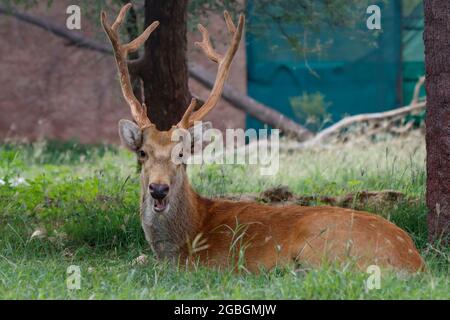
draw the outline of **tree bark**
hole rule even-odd
[[[427,196],[429,237],[430,241],[442,240],[446,243],[450,243],[449,231],[450,217],[450,2],[446,0],[424,0],[425,29],[424,33],[426,76],[427,107],[426,126],[427,170]]]
[[[150,120],[156,125],[159,130],[168,130],[180,120],[189,103],[191,97],[188,86],[188,70],[186,61],[187,41],[186,35],[187,31],[187,0],[145,0],[145,28],[155,20],[159,20],[160,25],[146,42],[144,56],[140,63],[138,71],[144,85],[144,96]]]

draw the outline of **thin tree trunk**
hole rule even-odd
[[[191,96],[188,87],[188,70],[186,61],[187,41],[186,35],[187,29],[187,0],[145,0],[145,27],[159,19],[160,25],[145,44],[145,53],[139,67],[139,76],[143,79],[145,101],[147,105],[149,117],[159,130],[167,130],[179,121],[188,105]]]
[[[450,217],[450,2],[446,0],[424,0],[425,26],[424,34],[425,52],[426,76],[427,107],[426,130],[427,166],[427,196],[429,236],[430,241],[441,240],[450,243],[449,231]]]

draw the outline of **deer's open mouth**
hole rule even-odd
[[[157,212],[161,212],[165,210],[166,209],[168,205],[168,201],[167,198],[163,198],[165,199],[154,199],[153,209]]]

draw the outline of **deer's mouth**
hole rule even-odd
[[[163,199],[154,199],[153,208],[155,212],[161,212],[165,210],[168,206],[168,201],[167,197]]]

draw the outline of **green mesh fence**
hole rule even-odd
[[[295,114],[290,101],[292,97],[319,92],[324,95],[324,99],[332,104],[328,109],[332,122],[336,122],[346,115],[384,111],[400,106],[410,101],[413,88],[418,76],[423,74],[423,43],[422,39],[423,17],[421,5],[416,5],[408,13],[408,19],[402,18],[402,2],[389,0],[377,2],[381,9],[381,31],[375,37],[372,30],[367,30],[365,15],[355,30],[344,32],[338,28],[323,30],[308,35],[308,43],[313,44],[318,40],[327,45],[321,52],[306,55],[308,59],[294,51],[280,33],[273,20],[263,21],[270,31],[259,34],[247,33],[248,92],[250,96],[273,107],[290,118],[302,123]],[[249,29],[261,22],[262,17],[253,14],[253,0],[249,0],[247,8],[248,24]],[[292,25],[287,32],[303,37],[304,33],[300,25]],[[254,118],[247,117],[247,127],[259,128],[263,125]],[[404,20],[408,22],[408,28],[401,24]]]

